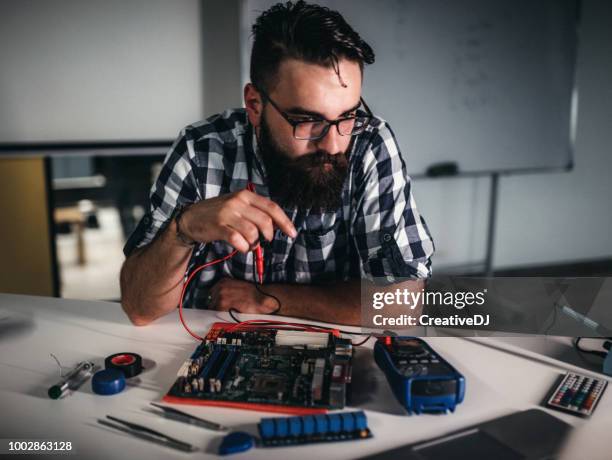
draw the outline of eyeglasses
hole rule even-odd
[[[293,137],[299,140],[317,140],[326,136],[331,126],[335,125],[339,134],[343,136],[354,136],[363,132],[367,126],[373,115],[362,97],[360,101],[366,111],[366,115],[358,114],[351,116],[341,117],[335,120],[329,120],[322,118],[308,116],[306,119],[293,116],[282,110],[270,97],[267,93],[259,89],[259,91],[271,104],[279,113],[293,128]]]

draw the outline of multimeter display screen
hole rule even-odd
[[[424,348],[420,342],[414,339],[402,338],[395,338],[393,342],[394,349],[396,353],[422,353],[424,350]]]
[[[416,380],[412,382],[411,389],[411,394],[414,396],[427,396],[454,395],[457,391],[457,381],[454,379],[450,380]]]

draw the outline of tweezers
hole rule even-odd
[[[119,419],[113,416],[107,415],[106,418],[117,423],[112,423],[104,419],[97,419],[98,423],[132,435],[147,440],[186,452],[193,452],[198,450],[197,448],[185,442],[169,436],[162,433],[141,425]]]
[[[156,413],[170,419],[180,421],[189,424],[198,426],[217,431],[226,431],[228,428],[218,423],[200,418],[179,410],[152,402],[150,404],[155,407],[161,409],[163,413]]]

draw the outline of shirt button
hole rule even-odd
[[[385,242],[389,242],[393,239],[392,238],[391,234],[387,233],[386,232],[383,236],[383,241]]]
[[[143,217],[143,221],[145,225],[149,225],[151,221],[151,219],[148,215],[145,215],[144,219]]]

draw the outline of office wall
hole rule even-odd
[[[0,142],[159,140],[174,138],[181,127],[203,116],[202,0],[169,1],[165,0],[0,0]]]
[[[574,171],[568,174],[554,174],[543,176],[512,177],[503,180],[500,190],[500,216],[498,227],[496,265],[501,267],[540,263],[607,258],[612,256],[612,110],[612,2],[605,0],[584,0],[578,64],[579,110]]]
[[[240,1],[234,0],[229,1],[211,0],[204,0],[202,6],[203,89],[205,104],[205,116],[222,112],[225,108],[242,107],[240,63]]]
[[[584,0],[582,4],[582,21],[580,30],[577,75],[579,94],[578,120],[574,170],[568,173],[554,173],[504,177],[500,180],[497,232],[495,243],[494,267],[506,268],[608,258],[612,257],[612,133],[612,3],[605,0]],[[487,215],[489,200],[489,179],[467,179],[419,180],[415,185],[417,201],[432,230],[438,249],[435,266],[442,269],[481,262],[485,254]]]

